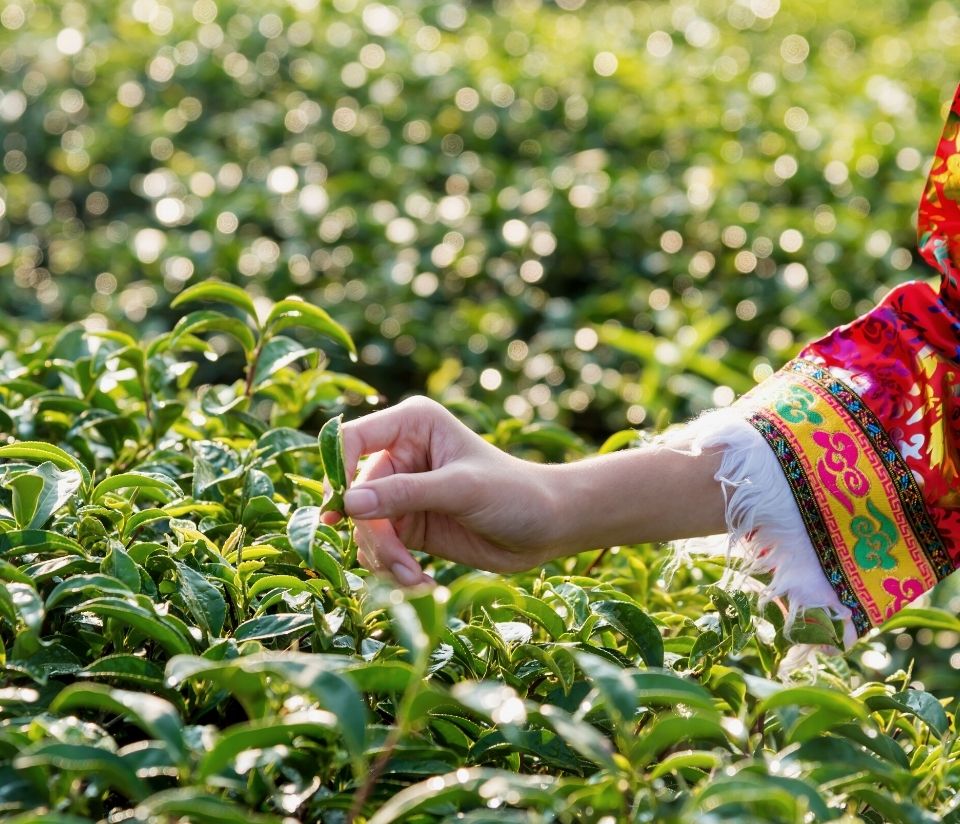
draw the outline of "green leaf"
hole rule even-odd
[[[11,601],[17,613],[20,617],[28,632],[37,637],[40,635],[45,612],[42,600],[32,585],[15,582],[0,585],[9,593]]]
[[[861,701],[838,691],[824,687],[812,686],[798,686],[783,689],[761,701],[756,708],[756,714],[777,708],[793,706],[811,706],[829,710],[841,716],[867,721],[869,716],[867,709]]]
[[[288,298],[275,303],[265,323],[265,328],[273,332],[278,332],[284,329],[297,326],[311,329],[343,345],[351,355],[352,360],[356,360],[356,347],[349,333],[339,324],[335,322],[325,310],[297,298]]]
[[[60,471],[52,461],[45,461],[33,470],[17,475],[3,485],[13,490],[12,508],[17,525],[22,529],[41,529],[52,515],[70,499],[81,486],[82,478],[78,471],[71,469]]]
[[[113,543],[109,552],[101,564],[100,571],[106,575],[123,582],[131,592],[139,592],[141,581],[139,568],[136,563],[124,549],[118,543]]]
[[[210,794],[197,787],[181,787],[162,791],[151,796],[136,807],[136,815],[139,820],[188,821],[192,824],[280,824],[284,819],[277,816],[251,812],[246,805],[241,807],[219,796]]]
[[[206,636],[219,637],[223,629],[226,616],[226,603],[219,589],[207,580],[206,576],[184,564],[178,564],[177,568],[181,586],[180,593],[189,609]]]
[[[168,478],[160,475],[141,472],[129,472],[110,476],[97,484],[91,495],[91,502],[97,502],[109,492],[114,492],[120,489],[146,489],[162,493],[162,497],[169,499],[180,497],[184,494],[179,486]]]
[[[117,578],[101,574],[83,574],[72,576],[56,585],[46,598],[45,609],[49,611],[67,599],[74,595],[92,591],[99,595],[116,595],[122,597],[133,594],[127,584]]]
[[[540,721],[551,727],[570,747],[589,760],[610,770],[617,770],[618,766],[613,757],[613,748],[610,741],[589,724],[581,720],[577,720],[560,708],[553,705],[545,704],[539,710],[527,714],[531,721]]]
[[[597,454],[608,454],[635,445],[639,443],[639,434],[637,430],[631,429],[617,431],[609,436],[600,447]]]
[[[220,772],[234,761],[238,755],[247,750],[275,746],[282,744],[290,745],[299,736],[328,740],[334,737],[338,726],[337,718],[332,713],[321,710],[306,710],[275,718],[234,725],[224,730],[214,745],[203,758],[199,766],[197,775],[200,780],[205,780]]]
[[[7,556],[15,556],[27,553],[50,554],[69,554],[85,557],[86,553],[82,546],[73,539],[54,532],[42,530],[15,530],[8,532],[0,533],[0,553]]]
[[[255,306],[249,295],[243,290],[238,287],[228,283],[212,280],[208,280],[189,287],[178,294],[171,302],[171,308],[176,308],[188,302],[195,301],[207,301],[224,303],[235,306],[245,313],[256,323],[258,318]]]
[[[297,633],[313,627],[313,619],[311,615],[295,613],[278,613],[257,618],[244,622],[235,629],[234,638],[238,641],[269,639],[279,639],[285,636]]]
[[[242,321],[219,312],[210,310],[199,310],[191,313],[181,318],[177,323],[169,340],[169,348],[175,349],[180,338],[185,335],[195,335],[208,332],[219,332],[230,336],[239,342],[245,353],[250,354],[256,348],[256,338],[248,325]]]
[[[171,655],[192,653],[193,647],[191,641],[175,628],[169,620],[163,619],[139,604],[132,601],[114,597],[103,597],[84,602],[68,610],[69,613],[90,612],[105,618],[110,618],[127,625],[149,637]]]
[[[552,640],[557,640],[565,633],[566,627],[563,620],[556,611],[541,599],[517,592],[517,603],[508,606],[514,609],[522,615],[534,621],[546,630]]]
[[[892,696],[872,696],[865,699],[866,706],[872,711],[891,709],[900,712],[916,716],[925,722],[938,738],[942,738],[945,733],[949,728],[949,720],[943,707],[936,697],[925,691],[911,689]]]
[[[906,628],[941,630],[960,632],[960,618],[942,609],[933,608],[905,607],[881,625],[881,630],[885,632],[895,629]]]
[[[90,484],[90,474],[88,469],[75,458],[58,447],[47,443],[35,441],[22,441],[14,444],[0,446],[0,459],[26,460],[43,462],[49,461],[62,470],[74,470],[80,473],[84,484]]]
[[[789,634],[789,640],[794,643],[817,644],[826,644],[842,647],[842,635],[838,633],[837,627],[826,611],[822,609],[808,609],[799,615]]]
[[[646,670],[630,675],[636,690],[636,700],[642,704],[653,706],[675,706],[680,704],[706,711],[714,710],[714,697],[696,681],[687,680],[669,671],[658,671]]]
[[[555,800],[557,779],[548,775],[519,775],[510,771],[476,767],[464,768],[442,776],[434,776],[422,782],[406,788],[395,794],[370,817],[368,824],[386,824],[410,820],[413,813],[441,812],[451,809],[461,809],[463,804],[480,802],[487,805],[493,797],[501,803],[508,798],[510,806],[525,807],[539,805],[552,805]]]
[[[354,669],[359,665],[345,656],[266,651],[227,661],[212,661],[195,656],[176,656],[169,661],[166,670],[167,685],[174,686],[189,680],[211,681],[234,695],[252,718],[263,717],[266,707],[264,694],[266,682],[307,693],[323,707],[334,715],[348,750],[356,759],[363,752],[366,736],[367,712],[355,685],[341,673]]]
[[[87,666],[77,673],[78,677],[94,679],[107,678],[141,684],[152,689],[160,688],[163,684],[163,670],[152,662],[138,656],[127,653],[117,653],[100,658]]]
[[[636,688],[629,673],[622,668],[595,654],[572,650],[571,653],[579,667],[603,697],[614,718],[626,722],[633,718],[638,708]]]
[[[135,692],[91,683],[87,684],[77,683],[68,686],[59,693],[51,704],[51,711],[60,713],[79,708],[92,708],[107,711],[124,717],[149,735],[163,742],[171,756],[177,763],[183,763],[187,756],[187,748],[184,741],[182,721],[175,707],[165,699],[143,692]]]
[[[799,820],[798,802],[802,799],[805,809],[811,813],[815,822],[833,821],[837,816],[829,809],[817,790],[805,781],[784,776],[768,775],[757,776],[744,771],[735,776],[721,776],[704,783],[703,788],[696,798],[697,808],[715,813],[728,806],[731,812],[736,812],[744,807],[759,812],[758,806],[763,805],[770,815],[770,805],[777,809],[777,820]],[[701,817],[693,814],[691,821]]]
[[[274,460],[280,455],[315,449],[316,439],[301,431],[284,427],[269,430],[259,437],[256,445],[257,457],[261,464],[267,464]]]
[[[611,600],[591,603],[591,609],[616,629],[635,645],[648,667],[663,667],[664,651],[663,640],[658,627],[649,616],[638,607],[625,601]]]
[[[86,781],[98,780],[115,789],[131,800],[138,801],[148,794],[147,786],[119,756],[107,750],[90,745],[53,742],[41,742],[17,756],[13,763],[17,770],[40,768],[47,777],[51,769],[75,773]]]
[[[318,503],[322,503],[327,496],[327,494],[322,481],[304,476],[289,473],[286,477],[294,486],[308,493],[311,498]]]
[[[257,360],[252,383],[253,387],[258,387],[274,374],[283,368],[308,355],[315,350],[304,346],[289,337],[278,335],[271,338],[263,345]]]
[[[322,595],[324,586],[323,582],[315,580],[303,580],[291,575],[265,575],[257,577],[247,590],[247,597],[252,599],[264,592],[278,588],[290,593],[309,592],[318,596]]]
[[[664,751],[681,743],[708,740],[726,743],[727,735],[717,718],[701,715],[686,717],[675,715],[667,715],[656,719],[653,723],[646,726],[639,732],[637,741],[630,751],[630,762],[644,766]]]
[[[327,480],[335,492],[342,493],[346,490],[347,483],[344,453],[341,429],[342,423],[342,414],[328,420],[321,429],[319,435],[319,443],[322,463]]]
[[[329,527],[320,523],[320,508],[312,506],[298,508],[291,517],[288,523],[287,531],[291,546],[308,566],[323,576],[339,591],[343,591],[347,588],[343,569],[337,561],[319,545],[317,538],[319,534],[329,538]]]

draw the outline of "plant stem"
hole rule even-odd
[[[357,791],[355,795],[346,819],[347,824],[352,824],[356,817],[361,813],[379,778],[385,769],[404,732],[404,724],[399,724],[391,729],[380,753],[374,762],[363,783]]]
[[[266,338],[265,336],[258,341],[256,346],[248,363],[245,379],[244,396],[251,400],[253,393],[253,383],[256,370]]]

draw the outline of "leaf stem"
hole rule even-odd
[[[258,341],[248,363],[245,379],[244,396],[251,400],[253,393],[253,383],[256,370],[267,336],[263,335]]]

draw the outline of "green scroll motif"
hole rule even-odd
[[[794,424],[808,421],[813,424],[819,424],[823,422],[823,416],[811,408],[817,402],[814,394],[800,386],[791,385],[778,400],[775,405],[776,412],[786,421]]]
[[[896,544],[899,536],[895,524],[885,515],[876,508],[872,501],[868,500],[866,506],[875,520],[861,515],[851,521],[851,531],[858,539],[853,549],[855,560],[862,569],[869,570],[879,567],[885,570],[893,569],[897,564],[897,560],[889,553]]]

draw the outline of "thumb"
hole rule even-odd
[[[349,516],[356,519],[392,518],[415,512],[434,512],[453,514],[460,509],[465,498],[463,484],[454,482],[454,474],[445,468],[419,473],[400,473],[373,480],[367,480],[348,489],[344,496],[344,508]]]

